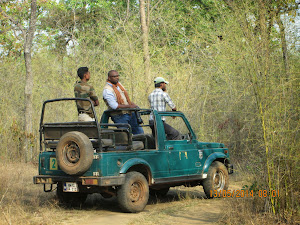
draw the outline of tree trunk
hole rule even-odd
[[[287,52],[287,47],[285,33],[285,29],[280,17],[280,14],[278,14],[277,17],[277,22],[279,26],[280,32],[281,43],[282,51],[283,58],[286,78],[286,81],[290,80],[289,79],[289,62]]]
[[[28,31],[24,34],[25,38],[24,45],[24,54],[26,71],[25,92],[25,141],[24,145],[26,157],[25,158],[26,161],[30,161],[33,156],[33,123],[32,119],[33,111],[33,100],[32,102],[33,96],[32,97],[33,83],[32,66],[31,57],[31,52],[34,35],[36,27],[37,13],[37,7],[36,0],[31,0],[31,13],[29,26]]]
[[[129,17],[130,9],[130,0],[127,0],[127,4],[126,17],[126,21]]]
[[[260,40],[261,46],[261,59],[262,63],[261,68],[265,77],[265,81],[267,84],[267,81],[269,74],[270,51],[269,48],[269,39],[267,23],[266,17],[268,17],[268,11],[267,13],[268,5],[262,0],[260,0],[259,3],[259,23],[261,38],[261,42]]]
[[[149,36],[148,31],[148,27],[146,21],[145,6],[145,2],[144,0],[140,0],[140,16],[142,35],[143,48],[144,56],[144,74],[148,85],[146,86],[149,86],[151,80],[150,73],[150,60],[149,49],[148,38]]]

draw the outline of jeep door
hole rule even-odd
[[[202,165],[201,160],[199,157],[199,153],[197,149],[197,143],[196,138],[188,122],[185,117],[181,114],[176,114],[176,116],[171,116],[166,114],[165,118],[165,122],[180,132],[180,136],[181,140],[168,140],[167,135],[165,138],[165,148],[168,152],[169,167],[171,176],[186,176],[196,174],[200,174],[202,169]]]

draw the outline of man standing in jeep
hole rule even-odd
[[[88,67],[81,67],[77,70],[77,74],[81,81],[76,81],[74,88],[75,97],[80,98],[87,98],[93,101],[94,106],[98,106],[99,104],[98,98],[95,93],[94,87],[86,83],[90,80],[90,73],[88,69]],[[91,106],[90,102],[86,101],[76,101],[78,112],[78,121],[95,121]]]
[[[158,77],[154,79],[155,89],[148,97],[149,103],[150,103],[151,109],[159,111],[166,111],[166,104],[168,104],[172,110],[172,111],[176,111],[176,107],[169,96],[166,92],[166,86],[169,82],[165,80],[165,79],[161,77]],[[175,129],[171,126],[165,122],[165,118],[163,116],[162,119],[166,135],[168,140],[180,140],[181,138],[180,132]],[[154,123],[152,113],[149,120],[149,124],[153,132],[154,128]],[[155,133],[154,131],[153,133],[153,137]]]

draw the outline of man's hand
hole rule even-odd
[[[99,101],[97,99],[96,101],[92,101],[94,106],[98,106],[99,105]]]
[[[173,111],[177,111],[176,107],[171,110]],[[174,119],[177,117],[173,116],[171,117]]]
[[[133,102],[130,106],[129,104],[130,107],[128,108],[137,108],[139,107],[135,104]]]
[[[139,107],[135,104],[133,103],[129,105],[118,104],[118,105],[117,109],[122,108],[137,108]]]

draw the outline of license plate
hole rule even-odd
[[[79,190],[78,186],[76,182],[68,182],[64,183],[63,191],[66,192],[79,192]]]
[[[51,157],[50,160],[50,170],[57,170],[58,169],[57,166],[57,162],[56,158]]]

